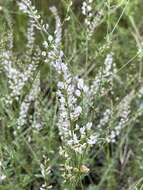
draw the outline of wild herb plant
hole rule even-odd
[[[0,3],[0,14],[3,16],[0,21],[0,84],[1,88],[0,97],[0,125],[1,129],[0,136],[0,189],[5,190],[11,189],[16,190],[46,190],[51,189],[60,190],[89,190],[142,189],[142,143],[142,116],[143,112],[142,99],[143,95],[142,76],[142,37],[141,30],[142,22],[138,20],[141,15],[140,1],[131,0],[114,1],[110,0],[104,1],[92,0],[78,1],[58,1],[59,7],[56,2],[44,1],[48,4],[45,17],[37,5],[39,2],[28,0],[12,0]]]

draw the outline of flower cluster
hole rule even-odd
[[[8,58],[8,54],[6,54],[6,51],[4,55],[3,53],[3,58],[5,58],[5,61],[3,63],[4,68],[7,76],[9,85],[9,89],[11,90],[10,96],[11,100],[9,103],[13,103],[12,102],[13,99],[18,100],[21,94],[22,90],[24,86],[28,80],[29,79],[31,78],[33,73],[36,69],[37,65],[35,64],[29,64],[27,68],[26,67],[26,72],[21,72],[17,69],[12,66],[11,60],[7,59]]]
[[[121,100],[121,101],[118,107],[118,112],[117,114],[119,119],[117,124],[115,125],[114,129],[111,130],[110,134],[108,134],[108,137],[106,139],[108,143],[110,142],[114,143],[116,142],[116,138],[120,135],[121,131],[124,129],[127,124],[129,120],[129,115],[131,111],[130,106],[130,104],[134,96],[134,92],[132,91],[131,93]]]
[[[20,2],[18,1],[17,3],[19,7],[20,10],[24,13],[28,14],[29,17],[32,18],[33,22],[34,20],[34,25],[36,28],[37,29],[44,32],[48,33],[49,24],[48,26],[48,24],[44,24],[44,22],[40,15],[39,15],[37,10],[35,6],[33,6],[31,1],[29,0],[21,0]]]
[[[23,60],[16,57],[13,60],[14,55],[13,54],[12,47],[13,49],[13,34],[10,32],[8,35],[7,49],[3,50],[3,52],[1,52],[1,57],[2,59],[1,64],[5,73],[7,77],[10,91],[10,95],[5,98],[5,102],[10,104],[14,101],[12,100],[19,100],[20,96],[22,93],[23,88],[28,80],[33,78],[33,74],[37,68],[40,57],[39,56],[39,50],[37,49],[34,53],[32,59],[33,60],[29,59],[30,50],[31,50],[34,42],[34,33],[32,24],[29,30],[28,31],[28,36],[27,34],[28,41],[27,46],[29,49],[31,49],[26,52],[26,58],[24,61],[26,61],[26,66],[23,70],[22,66],[24,65],[20,64],[23,62]],[[19,69],[16,68],[16,64],[19,63],[21,68]],[[29,64],[27,63],[30,62]]]
[[[20,130],[22,126],[24,126],[26,124],[27,120],[28,112],[31,102],[37,101],[35,100],[38,98],[40,90],[40,85],[39,76],[38,74],[35,80],[32,85],[31,90],[30,88],[30,93],[27,95],[26,96],[22,103],[20,107],[19,116],[18,120],[17,121],[17,129]],[[41,126],[38,122],[38,124],[36,123],[35,125],[33,124],[35,128],[39,128],[37,129],[41,128]],[[16,135],[16,130],[15,133]]]
[[[55,32],[55,45],[56,47],[60,47],[61,45],[62,33],[61,20],[58,14],[56,7],[52,6],[54,7],[50,7],[50,9],[54,16],[56,21],[56,28],[54,34]]]
[[[105,95],[107,91],[107,85],[108,87],[108,92],[109,90],[113,93],[112,89],[113,85],[113,81],[114,75],[117,71],[115,63],[113,61],[113,53],[109,53],[111,54],[107,54],[106,58],[102,67],[97,74],[94,81],[93,82],[90,88],[90,92],[89,93],[91,97],[98,94],[99,92],[100,96],[101,96]]]
[[[51,169],[51,168],[48,163],[49,162],[49,158],[48,160],[47,158],[44,154],[43,156],[43,163],[40,164],[40,168],[42,177],[44,179],[44,183],[41,185],[40,190],[45,190],[54,188],[53,187],[53,186],[48,184],[48,180],[47,179],[49,175],[50,177]]]
[[[94,9],[93,8],[93,0],[85,0],[82,5],[82,13],[85,17],[85,24],[87,28],[87,34],[89,39],[93,34],[94,31],[99,24],[100,24],[103,12],[102,10],[98,11],[98,13],[95,13]]]
[[[100,120],[98,125],[96,126],[100,129],[103,130],[103,127],[107,125],[111,117],[112,111],[110,109],[106,109],[104,113],[103,112],[103,116]]]
[[[33,50],[34,43],[35,39],[35,31],[34,30],[35,26],[34,28],[35,22],[36,21],[31,18],[29,18],[28,26],[27,35],[27,48],[26,48],[29,52],[29,50]]]

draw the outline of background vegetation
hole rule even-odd
[[[64,59],[73,76],[76,75],[84,79],[85,83],[89,85],[94,81],[100,70],[104,69],[104,62],[108,54],[113,54],[113,61],[116,66],[116,73],[112,73],[113,77],[112,90],[110,84],[105,84],[105,93],[102,97],[100,90],[92,99],[85,98],[79,103],[83,105],[83,113],[80,122],[81,126],[85,122],[87,118],[92,122],[95,128],[103,116],[104,111],[108,108],[112,110],[113,114],[107,129],[102,129],[107,131],[111,128],[115,120],[119,110],[118,106],[120,103],[124,104],[124,98],[133,94],[130,103],[130,112],[126,126],[117,138],[115,142],[96,144],[91,148],[87,155],[82,161],[83,170],[77,178],[72,181],[66,178],[66,182],[63,181],[62,168],[65,163],[67,158],[60,157],[59,148],[62,144],[57,125],[59,106],[58,99],[56,95],[57,88],[57,84],[60,78],[53,68],[48,64],[44,64],[45,58],[39,54],[37,71],[36,72],[40,73],[40,88],[41,92],[38,98],[44,127],[38,132],[31,127],[30,118],[20,132],[15,135],[20,106],[26,96],[29,92],[33,82],[31,80],[24,88],[19,100],[14,100],[10,106],[3,102],[6,95],[10,93],[8,80],[2,65],[3,60],[2,55],[3,50],[7,48],[8,35],[9,31],[13,30],[14,44],[12,48],[13,54],[12,60],[16,63],[16,68],[23,70],[26,64],[26,56],[27,30],[28,16],[20,11],[16,0],[0,0],[0,46],[1,50],[0,63],[0,190],[39,190],[42,185],[46,181],[47,186],[40,190],[50,189],[57,190],[84,190],[143,190],[143,118],[142,120],[143,98],[142,88],[143,82],[143,45],[142,41],[143,27],[143,21],[142,17],[143,9],[143,5],[142,0],[93,0],[95,17],[102,8],[103,15],[90,40],[87,40],[87,27],[84,22],[84,16],[81,9],[83,0],[72,0],[73,4],[69,6],[71,1],[65,0],[33,0],[32,3],[36,7],[44,22],[49,24],[49,33],[54,34],[55,28],[55,19],[48,7],[56,6],[62,22],[62,43],[61,48],[64,53]],[[49,37],[47,35],[37,31],[33,50],[38,46],[44,52],[42,44],[44,39]],[[47,170],[46,177],[41,174],[41,162]],[[31,116],[34,112],[34,100],[29,109],[28,115]],[[74,158],[71,163],[77,167],[76,158],[74,164]],[[71,169],[71,176],[77,176]],[[28,60],[32,60],[32,53]],[[4,181],[1,176],[5,176]]]

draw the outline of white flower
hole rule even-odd
[[[42,51],[42,56],[46,57],[44,56],[46,56],[46,52],[44,51]]]
[[[89,13],[92,9],[92,8],[89,4],[87,7],[87,11],[89,11]]]
[[[64,83],[62,82],[58,82],[57,86],[58,86],[59,89],[64,89]]]
[[[25,13],[27,13],[27,6],[22,2],[17,2],[20,10],[24,12]]]
[[[78,124],[76,124],[75,129],[75,130],[79,130],[79,128],[80,128]]]
[[[53,39],[53,36],[51,35],[48,36],[48,41],[51,43]]]
[[[96,144],[97,140],[97,137],[93,135],[91,135],[87,142],[89,145],[93,145]]]
[[[88,122],[86,125],[86,129],[89,130],[90,130],[92,126],[92,122]]]
[[[77,89],[75,92],[76,96],[79,97],[80,97],[81,93],[80,90]]]
[[[78,116],[81,114],[82,110],[81,106],[79,106],[75,108],[74,114]]]
[[[83,128],[80,128],[80,131],[81,135],[85,134],[85,127],[81,127]]]
[[[6,179],[6,175],[2,175],[4,174],[0,175],[0,184],[2,182]]]
[[[111,139],[114,139],[116,137],[116,133],[113,131],[111,131]]]
[[[82,90],[84,86],[84,82],[83,79],[78,79],[78,85],[77,83],[78,88]]]
[[[49,46],[47,41],[44,41],[43,44],[44,48],[46,48],[47,50],[48,46]]]
[[[85,85],[84,84],[83,91],[84,93],[88,93],[89,87]]]
[[[42,163],[40,164],[41,172],[42,175],[45,179],[45,167]]]
[[[83,150],[81,146],[77,147],[74,147],[74,151],[80,154],[84,153],[83,152]]]

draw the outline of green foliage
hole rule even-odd
[[[44,23],[49,23],[48,33],[35,29],[36,35],[33,49],[27,48],[27,27],[29,17],[18,9],[17,1],[11,0],[0,1],[0,101],[0,190],[47,190],[51,188],[53,190],[122,190],[139,190],[143,189],[143,163],[142,159],[143,155],[143,122],[142,118],[143,112],[142,107],[143,103],[142,92],[141,93],[143,78],[143,63],[142,24],[143,26],[142,15],[143,5],[141,0],[93,0],[93,7],[96,18],[102,8],[102,17],[91,38],[88,39],[87,27],[84,22],[84,16],[81,11],[82,1],[77,0],[73,0],[73,5],[70,4],[71,0],[33,0],[32,2],[38,10],[42,18]],[[62,21],[62,31],[63,29],[61,49],[64,51],[64,59],[71,73],[73,82],[76,76],[83,78],[87,86],[91,86],[96,77],[101,71],[99,92],[90,99],[83,93],[78,100],[78,105],[82,107],[82,113],[78,121],[71,121],[71,132],[77,123],[82,127],[91,120],[94,127],[92,133],[99,132],[97,127],[101,120],[106,109],[110,109],[112,113],[109,122],[103,128],[98,143],[91,147],[87,146],[83,155],[78,154],[78,153],[64,144],[59,132],[58,123],[60,106],[57,95],[57,83],[63,80],[63,76],[58,74],[56,70],[51,66],[49,59],[47,64],[45,64],[46,58],[39,53],[46,51],[43,46],[43,41],[47,40],[50,32],[54,37],[55,27],[55,19],[52,15],[49,9],[50,6],[56,6],[60,17]],[[14,35],[14,45],[12,48],[12,61],[16,63],[14,67],[21,71],[26,72],[26,65],[32,63],[33,58],[37,55],[36,68],[33,75],[28,80],[28,85],[24,85],[21,92],[18,100],[14,99],[11,105],[5,104],[4,100],[11,92],[9,81],[3,68],[3,50],[7,49],[8,39],[8,34],[12,31]],[[17,130],[17,123],[22,103],[30,92],[34,82],[40,74],[40,92],[29,106],[27,123],[19,130]],[[120,135],[116,138],[116,142],[107,142],[105,137],[113,130],[120,120],[120,107],[125,105],[124,100],[127,96],[130,106],[130,111],[127,123]],[[104,76],[104,71],[107,67],[104,63],[107,55],[113,55],[113,61],[116,66],[116,72],[111,74],[113,78],[112,84],[108,82]],[[40,120],[44,127],[38,131],[31,125],[36,117],[34,104],[37,99],[41,115]],[[63,148],[71,159],[62,157],[59,152],[59,148]],[[41,164],[50,172],[43,177],[41,168]],[[53,50],[52,43],[49,42],[47,53]],[[73,167],[67,169],[63,176],[63,171],[67,165]],[[6,179],[1,180],[1,175],[6,176]],[[45,182],[47,187],[40,188]],[[100,90],[105,88],[104,95]],[[63,92],[66,98],[66,91]],[[29,52],[29,58],[26,57]]]

